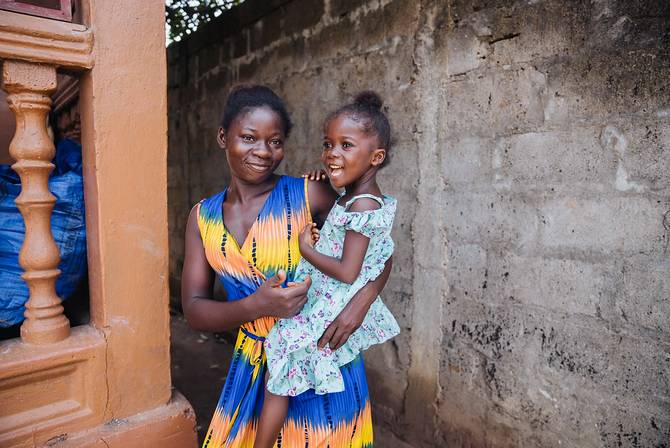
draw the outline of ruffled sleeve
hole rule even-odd
[[[376,236],[388,235],[391,230],[395,213],[395,199],[387,198],[385,203],[381,208],[362,212],[356,212],[344,211],[344,228],[347,230],[352,230],[362,234],[371,239]]]
[[[389,230],[390,227],[384,218],[383,214],[379,213],[382,209],[374,210],[360,212],[345,212],[346,219],[344,223],[344,228],[347,230],[352,230],[370,238]]]

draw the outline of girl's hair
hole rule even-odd
[[[273,90],[266,86],[250,84],[240,84],[231,88],[226,100],[220,124],[224,131],[228,131],[233,120],[241,114],[251,109],[259,107],[268,107],[278,114],[280,118],[285,136],[288,137],[292,127],[292,123],[283,101]]]
[[[364,133],[368,135],[375,134],[377,135],[379,147],[385,149],[387,154],[382,166],[386,165],[389,159],[389,153],[391,145],[391,127],[388,119],[386,115],[382,110],[383,101],[379,95],[373,91],[362,91],[355,96],[354,101],[341,107],[329,115],[325,122],[326,127],[331,120],[343,114],[345,114],[353,120],[359,123]]]

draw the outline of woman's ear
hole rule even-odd
[[[377,149],[373,151],[372,158],[371,162],[373,166],[381,166],[384,161],[386,158],[386,149],[382,148],[377,148]]]
[[[217,137],[217,141],[221,149],[226,150],[226,138],[225,131],[221,126],[218,130]]]

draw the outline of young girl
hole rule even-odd
[[[395,199],[383,195],[376,181],[376,174],[386,161],[390,144],[390,124],[381,109],[382,101],[375,92],[363,92],[358,95],[353,103],[344,106],[329,116],[325,122],[322,160],[333,187],[344,188],[345,192],[332,208],[320,232],[314,223],[306,225],[300,234],[299,245],[302,258],[296,273],[296,282],[310,275],[312,282],[306,304],[296,317],[279,320],[267,336],[265,343],[269,373],[266,386],[266,393],[254,447],[271,448],[286,417],[289,396],[296,396],[309,389],[321,394],[344,391],[344,385],[340,367],[355,359],[359,353],[374,344],[382,343],[399,333],[399,327],[391,313],[378,296],[368,311],[362,324],[343,345],[335,350],[317,346],[317,342],[328,326],[359,289],[380,275],[393,251],[393,243],[390,234],[396,207]],[[330,340],[334,347],[338,346],[339,336]]]

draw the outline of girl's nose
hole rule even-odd
[[[331,148],[330,148],[327,153],[327,157],[330,158],[335,159],[340,157],[341,156],[341,152],[339,147],[335,146]]]

